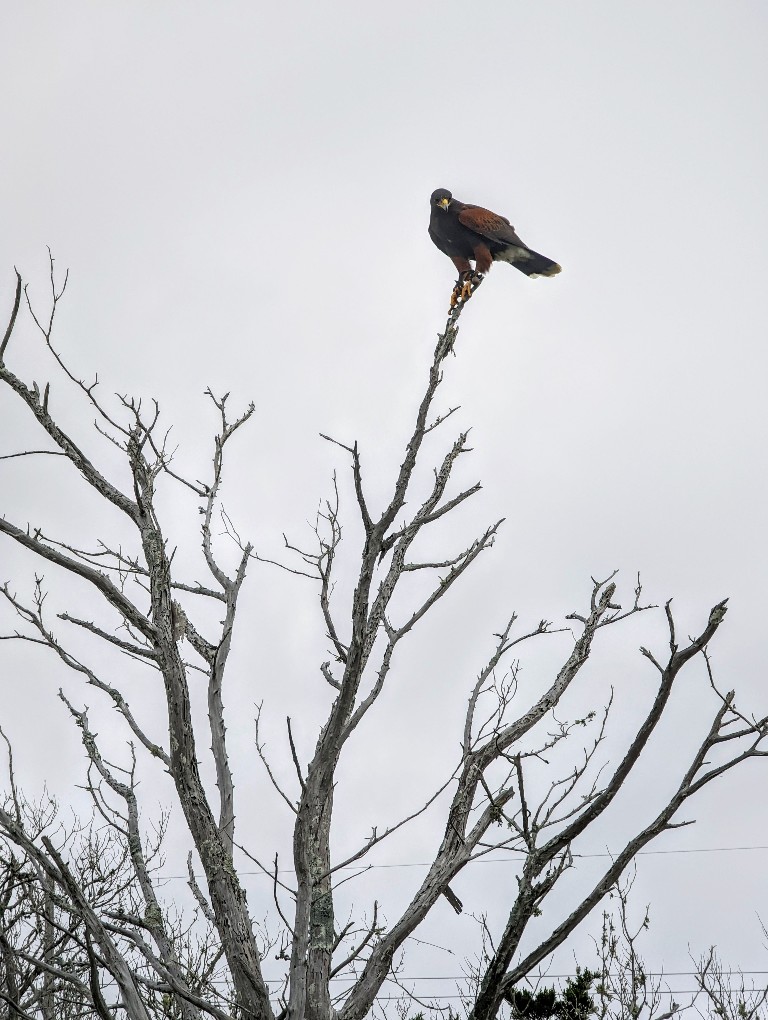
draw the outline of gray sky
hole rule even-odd
[[[699,631],[712,604],[729,594],[731,611],[713,649],[717,677],[747,711],[768,711],[764,671],[766,346],[766,7],[756,2],[407,3],[69,3],[6,4],[0,16],[0,302],[10,308],[14,264],[43,299],[48,245],[71,277],[56,336],[74,369],[116,391],[158,397],[180,444],[179,467],[200,478],[215,422],[202,394],[207,386],[257,410],[230,459],[224,506],[264,556],[279,551],[282,531],[298,541],[344,458],[317,433],[361,443],[372,500],[382,502],[402,450],[455,274],[426,235],[429,193],[439,185],[508,216],[526,241],[564,266],[557,279],[532,281],[499,264],[463,317],[457,360],[448,364],[441,405],[461,404],[456,427],[472,426],[473,452],[459,478],[484,490],[439,540],[452,555],[489,521],[508,518],[496,547],[405,648],[377,726],[350,750],[339,791],[339,855],[414,806],[451,767],[468,688],[512,609],[530,624],[584,607],[592,576],[618,569],[628,599],[638,569],[653,603],[674,596],[681,634]],[[255,770],[252,707],[261,700],[275,758],[286,766],[281,720],[291,710],[306,759],[328,696],[316,667],[327,655],[311,589],[266,567],[252,568],[228,700],[238,710],[231,727],[240,796],[260,805],[240,822],[265,858],[289,846],[289,824]],[[652,904],[648,965],[681,971],[712,942],[743,969],[766,969],[756,912],[768,919],[764,879],[768,850],[647,856],[639,862],[636,905]],[[3,646],[0,717],[31,787],[46,777],[65,802],[82,775],[82,748],[54,693],[61,684],[98,719],[101,739],[122,747],[123,733],[93,695],[26,648]],[[600,853],[651,811],[710,717],[700,666],[684,680],[669,724],[652,746],[628,802],[583,849]],[[3,510],[11,520],[45,524],[76,545],[103,525],[99,510],[64,466],[26,460],[1,466]],[[642,617],[606,640],[605,654],[566,707],[572,715],[600,705],[611,682],[618,692],[612,749],[621,750],[656,681],[636,648],[665,644],[661,622]],[[698,799],[696,825],[664,837],[659,850],[768,845],[764,772],[750,766]],[[424,937],[440,934],[457,955],[424,954],[408,973],[454,973],[474,940],[473,923],[447,909]],[[360,879],[359,904],[378,891],[391,920],[416,881],[410,870],[392,868]],[[436,842],[436,815],[375,856],[380,864],[425,861]],[[500,922],[497,864],[456,887],[469,909]],[[168,490],[165,520],[177,524],[191,572],[198,512],[184,494]],[[16,370],[42,380],[51,370],[27,326],[9,359]],[[29,423],[2,394],[2,453],[25,444]],[[35,564],[3,544],[0,574],[28,593]],[[524,664],[531,692],[548,677],[566,647],[553,645]],[[90,417],[58,383],[52,406],[83,437]],[[82,593],[47,575],[56,609],[81,605]],[[156,691],[136,676],[131,701],[161,715]],[[375,753],[382,787],[371,796],[362,776]],[[248,892],[255,915],[268,909],[267,890],[254,881]],[[116,467],[110,450],[90,436],[84,442],[102,464]],[[347,498],[349,568],[359,539]],[[147,791],[147,812],[161,799],[158,785]],[[107,662],[99,649],[82,645],[92,662]],[[572,969],[573,957],[562,954],[553,969]]]

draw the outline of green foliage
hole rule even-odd
[[[533,993],[521,988],[514,988],[508,997],[515,1020],[587,1020],[595,1011],[595,1004],[590,992],[593,984],[599,975],[587,969],[582,970],[577,967],[576,977],[568,979],[564,989],[560,995],[554,987],[544,988]]]

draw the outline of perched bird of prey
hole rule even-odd
[[[490,268],[493,261],[505,261],[530,277],[557,275],[562,270],[559,264],[531,249],[520,239],[507,219],[479,206],[464,204],[453,197],[450,191],[439,189],[431,194],[430,236],[437,247],[450,257],[460,274],[460,283],[454,291],[452,306],[460,296],[464,301],[471,295],[472,287]],[[474,272],[469,260],[476,262]]]

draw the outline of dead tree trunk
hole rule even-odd
[[[230,422],[225,398],[212,398],[220,421],[208,482],[191,481],[175,471],[159,425],[159,408],[124,397],[113,412],[68,367],[52,343],[52,328],[59,298],[51,264],[51,314],[41,319],[27,306],[59,375],[77,387],[100,432],[121,450],[130,473],[130,493],[108,478],[55,419],[56,390],[23,382],[5,363],[24,293],[19,277],[8,327],[0,345],[0,383],[27,407],[48,446],[0,456],[64,457],[96,495],[129,522],[135,546],[106,538],[90,552],[32,526],[0,517],[0,533],[40,562],[81,581],[95,601],[49,624],[41,577],[26,601],[6,584],[0,590],[17,628],[1,637],[40,644],[115,706],[130,738],[130,768],[110,764],[89,725],[87,712],[66,699],[89,759],[88,790],[106,832],[79,827],[52,837],[53,804],[29,805],[17,790],[9,744],[10,795],[0,806],[0,997],[12,1016],[79,1017],[198,1020],[362,1020],[371,1014],[398,955],[443,895],[462,908],[450,886],[466,868],[493,850],[511,851],[508,918],[481,962],[469,1020],[493,1020],[518,983],[564,942],[605,896],[642,847],[677,824],[678,810],[708,784],[750,758],[764,757],[768,719],[752,717],[716,686],[707,650],[725,617],[727,599],[715,605],[699,635],[680,647],[669,601],[664,610],[670,635],[667,659],[643,649],[646,662],[659,673],[658,693],[605,783],[595,757],[608,724],[613,696],[603,712],[562,723],[554,714],[567,692],[578,690],[583,667],[598,651],[603,629],[654,607],[642,605],[640,583],[622,610],[614,576],[593,583],[588,606],[556,627],[546,620],[518,629],[517,614],[508,614],[484,666],[467,684],[468,700],[455,768],[440,789],[425,792],[413,813],[374,832],[344,861],[333,858],[334,794],[348,740],[371,724],[401,642],[493,543],[503,521],[493,522],[438,560],[420,553],[420,540],[480,489],[480,483],[453,487],[456,466],[469,451],[467,429],[459,431],[437,459],[420,505],[413,494],[432,437],[458,409],[433,410],[441,380],[453,363],[463,302],[453,309],[436,346],[404,455],[381,508],[368,501],[359,446],[333,440],[349,460],[363,545],[349,559],[341,551],[342,516],[337,488],[316,519],[310,551],[285,543],[300,565],[279,564],[317,583],[317,605],[335,660],[319,664],[318,676],[330,687],[328,708],[305,766],[287,721],[295,789],[287,793],[257,737],[256,748],[291,814],[295,890],[235,840],[238,800],[227,744],[225,685],[240,594],[249,565],[263,563],[224,514],[225,530],[238,549],[236,569],[224,570],[212,536],[227,443],[255,409]],[[648,826],[637,829],[592,888],[581,888],[574,848],[622,792],[677,690],[676,677],[696,655],[706,663],[714,715],[696,753],[679,764],[679,784]],[[433,859],[401,915],[384,930],[378,912],[341,928],[333,905],[341,869],[360,862],[387,837],[432,806],[451,787],[437,825]],[[175,795],[205,878],[205,892],[195,880],[190,849],[190,888],[202,914],[197,925],[186,928],[165,910],[152,882],[163,834],[151,846],[140,824],[135,748],[172,777]],[[59,635],[62,623],[154,672],[165,693],[167,743],[155,739],[114,682],[77,656]],[[156,489],[170,483],[192,496],[202,519],[201,564],[211,577],[207,585],[177,574],[171,537],[160,518]],[[270,991],[262,970],[263,945],[272,945],[252,920],[239,869],[248,860],[271,876],[281,950],[275,958],[287,961],[282,988]],[[544,638],[562,643],[562,664],[525,703],[516,685],[517,655]],[[208,730],[194,727],[190,690],[191,670],[202,672],[207,688]],[[578,906],[566,917],[558,917],[549,893],[569,883],[576,886]],[[207,792],[197,760],[208,735],[218,797]],[[558,770],[559,747],[583,738],[581,765]],[[333,587],[345,565],[355,589],[349,606],[340,606]],[[216,605],[222,617],[217,630],[198,621],[199,600]],[[550,923],[546,938],[532,942],[529,921],[546,910]],[[418,595],[408,583],[416,571],[431,581]],[[109,616],[108,625],[86,619],[93,603]],[[342,996],[332,992],[335,975],[349,979]]]

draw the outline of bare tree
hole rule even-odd
[[[768,985],[764,980],[759,982],[747,978],[742,971],[726,969],[714,947],[710,947],[709,951],[699,959],[696,970],[696,982],[702,993],[697,999],[696,1008],[700,1016],[714,1016],[727,1020],[760,1020],[768,1015]],[[763,936],[768,939],[768,930],[761,924]]]
[[[635,879],[633,874],[624,882],[618,882],[610,894],[616,905],[615,912],[603,911],[601,936],[597,946],[599,959],[598,982],[596,988],[597,1001],[595,1013],[599,1020],[669,1020],[691,1005],[681,1006],[663,985],[663,974],[650,974],[638,947],[639,938],[649,927],[649,907],[644,909],[640,923],[631,924],[628,899]]]
[[[229,442],[255,410],[231,418],[227,398],[208,393],[219,420],[208,481],[191,480],[176,472],[157,403],[149,407],[125,395],[105,404],[96,385],[81,381],[53,344],[53,324],[62,293],[51,260],[51,304],[45,316],[36,311],[18,274],[12,313],[0,349],[0,380],[36,419],[45,447],[7,453],[36,458],[44,472],[47,454],[66,458],[92,492],[118,512],[133,534],[133,546],[107,536],[88,550],[22,522],[0,519],[0,532],[28,552],[32,560],[79,578],[113,617],[112,626],[93,622],[76,606],[48,620],[42,580],[25,600],[7,582],[0,591],[18,623],[4,638],[37,643],[102,694],[122,716],[130,743],[131,765],[113,764],[114,749],[100,747],[85,709],[64,699],[87,753],[94,822],[62,827],[52,806],[30,807],[12,785],[0,813],[2,843],[0,993],[11,1017],[235,1017],[253,1020],[360,1020],[369,1015],[404,946],[443,895],[459,911],[463,908],[450,885],[469,865],[495,850],[506,851],[517,882],[503,930],[493,933],[469,1010],[471,1020],[494,1018],[520,981],[558,947],[603,899],[639,851],[657,836],[675,827],[679,809],[704,786],[747,759],[762,756],[768,724],[737,709],[734,693],[720,694],[710,670],[712,721],[691,758],[680,763],[678,786],[650,823],[636,829],[592,888],[581,888],[573,848],[618,797],[669,703],[677,677],[694,656],[703,656],[725,617],[727,599],[715,605],[697,635],[680,642],[669,601],[663,609],[669,630],[668,652],[641,651],[658,677],[657,694],[620,761],[609,768],[597,758],[611,710],[560,723],[553,713],[576,681],[604,631],[646,610],[639,581],[625,609],[620,605],[615,578],[593,581],[587,606],[555,627],[545,620],[523,628],[508,614],[481,669],[471,684],[456,769],[443,788],[426,792],[422,809],[372,835],[356,852],[339,861],[330,853],[338,767],[352,734],[371,723],[400,644],[492,544],[503,521],[488,524],[457,554],[421,559],[418,542],[479,490],[479,483],[451,491],[453,468],[468,450],[466,430],[446,445],[420,506],[409,504],[429,436],[442,429],[456,409],[434,413],[435,396],[455,354],[462,301],[453,308],[437,343],[405,452],[383,507],[374,507],[366,494],[362,453],[356,444],[337,443],[349,461],[363,543],[351,562],[342,563],[342,514],[337,488],[318,515],[309,549],[286,543],[287,569],[316,579],[318,606],[334,656],[319,666],[330,700],[310,761],[302,762],[288,722],[287,736],[295,769],[295,792],[285,791],[257,737],[257,750],[292,814],[294,888],[237,842],[235,788],[227,745],[223,688],[246,570],[261,559],[224,517],[239,554],[235,569],[226,571],[212,530]],[[375,907],[366,922],[339,923],[333,903],[342,868],[364,860],[373,848],[429,806],[442,811],[442,834],[426,874],[397,920],[385,926]],[[170,775],[204,881],[197,884],[190,857],[190,885],[198,905],[197,917],[170,916],[157,895],[152,872],[163,832],[153,839],[142,831],[134,769],[140,753]],[[99,433],[122,457],[130,482],[127,492],[86,454],[82,440],[67,432],[52,413],[51,385],[23,382],[7,364],[23,298],[58,378],[75,386]],[[113,652],[160,675],[167,705],[167,739],[153,740],[140,710],[131,711],[113,667],[109,677],[72,651],[66,628],[85,632]],[[158,491],[169,484],[188,492],[201,513],[201,561],[211,578],[205,583],[179,576],[158,507]],[[253,861],[272,877],[280,954],[287,962],[284,987],[271,995],[261,966],[271,940],[252,920],[240,871]],[[561,666],[532,701],[521,705],[514,655],[551,635],[566,645]],[[216,795],[206,788],[199,769],[203,734],[193,726],[189,677],[205,675]],[[578,907],[560,921],[552,907],[547,936],[535,939],[528,927],[556,886],[571,882],[580,888]],[[588,726],[595,729],[576,764],[558,769],[551,761]],[[343,569],[356,572],[352,604],[339,607],[333,585]],[[408,583],[416,572],[433,579],[425,596],[415,596]],[[219,606],[221,619],[215,630],[199,606]],[[331,980],[342,974],[351,978],[342,995],[333,996]]]

